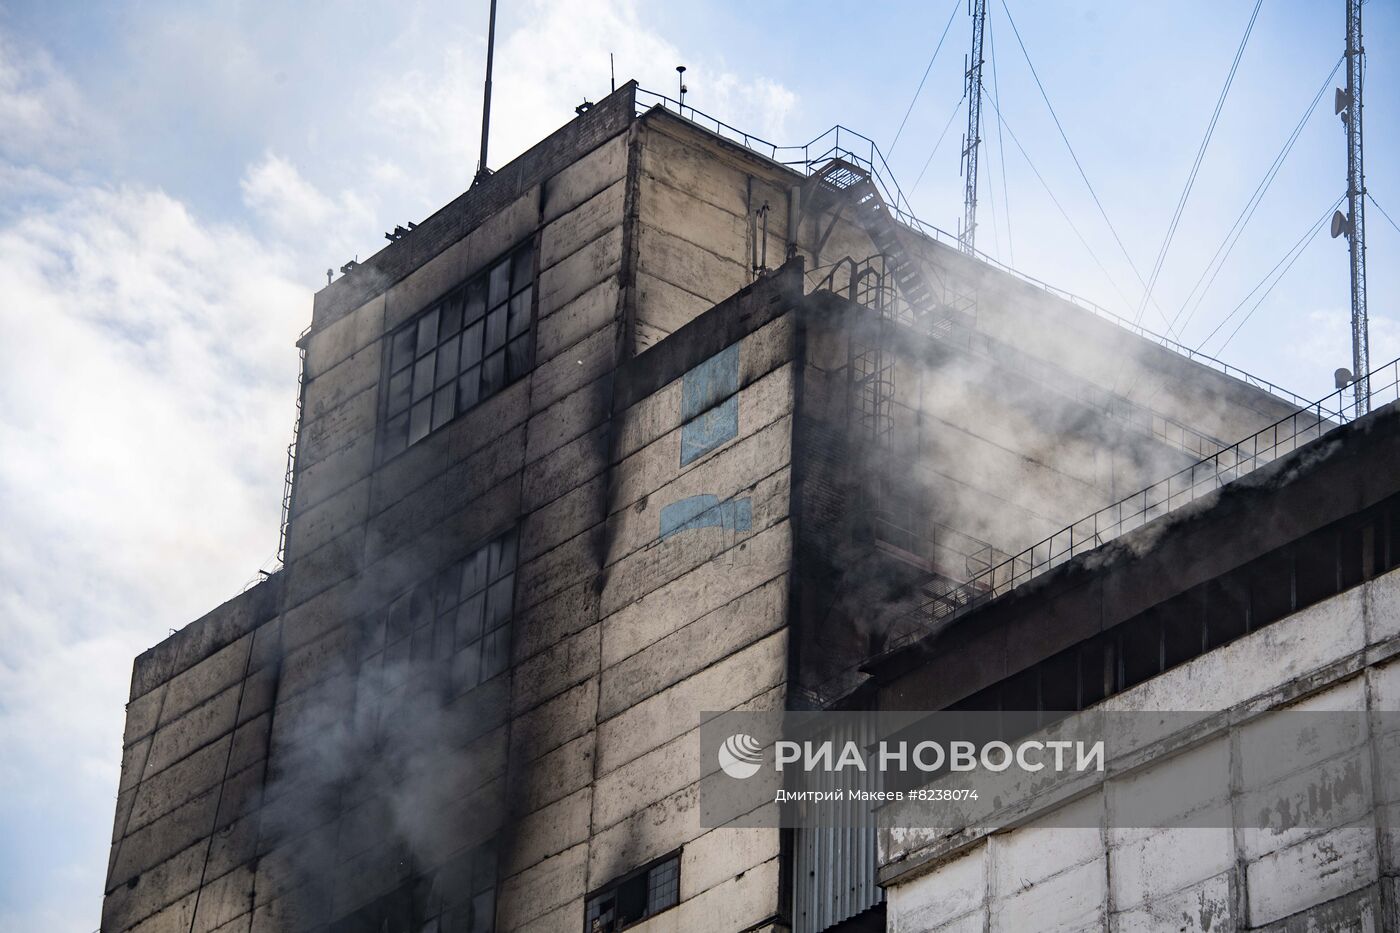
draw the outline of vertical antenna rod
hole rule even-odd
[[[965,137],[963,154],[965,178],[965,215],[960,238],[962,249],[971,254],[975,248],[975,239],[978,169],[978,151],[980,144],[980,108],[982,93],[983,40],[986,15],[986,0],[969,0],[969,11],[973,19],[972,49],[966,76],[966,90],[968,101],[968,129]]]
[[[494,38],[496,19],[496,0],[491,0],[490,5],[486,67],[479,164],[473,184],[479,182],[490,173],[487,162],[491,105]]]
[[[1368,326],[1366,297],[1363,148],[1362,137],[1362,92],[1364,65],[1361,18],[1362,0],[1347,0],[1346,51],[1346,108],[1342,115],[1347,133],[1347,191],[1349,222],[1350,275],[1354,382],[1353,386],[1357,417],[1370,411]]]

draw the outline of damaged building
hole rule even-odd
[[[1037,929],[1394,929],[1396,848],[1387,816],[1400,791],[1377,781],[1333,829],[1260,847],[1227,830],[1164,844],[1103,830],[1046,844],[1063,802],[1005,832],[893,833],[703,827],[697,811],[702,717],[744,709],[1235,709],[1310,703],[1396,709],[1400,540],[1400,439],[1391,407],[1353,422],[988,261],[915,219],[869,140],[841,128],[794,150],[772,146],[628,83],[319,292],[303,338],[300,419],[289,476],[281,569],[135,659],[102,921],[102,933],[477,933],[481,931],[749,931]],[[1248,724],[1232,718],[1199,747],[1228,749]],[[1385,739],[1366,735],[1341,751],[1375,756]]]

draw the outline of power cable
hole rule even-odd
[[[1341,56],[1322,84],[1253,193],[1235,220],[1173,318],[1174,324],[1195,296],[1195,304],[1181,325],[1180,332],[1184,332],[1202,305],[1204,299],[1243,233],[1308,121],[1315,111],[1318,104],[1345,58]]]
[[[1100,214],[1108,227],[1115,241],[1131,269],[1145,290],[1147,285],[1127,250],[1120,236],[1108,216],[1105,209],[1077,155],[1039,77],[1005,0],[1001,0],[1003,8],[1036,84],[1063,141]]]
[[[999,119],[1003,121],[1007,132],[1048,195],[1097,266],[1115,290],[1127,305],[1131,303],[1067,213],[1023,147],[1010,124],[1001,113],[995,102],[991,101]]]
[[[1317,220],[1312,223],[1304,234],[1265,275],[1195,348],[1198,352],[1238,313],[1255,293],[1259,291],[1280,268],[1286,266],[1283,270],[1285,274],[1296,259],[1316,235],[1345,197],[1339,198],[1329,206]],[[1283,276],[1279,275],[1250,310],[1244,320],[1248,320],[1254,311]],[[1222,346],[1214,352],[1218,354],[1237,332],[1244,322],[1242,320]]]
[[[1159,251],[1134,322],[1139,322],[1154,289],[1198,172],[1249,39],[1263,1],[1256,0],[1252,13],[1228,73],[1194,162]]]
[[[994,36],[989,32],[990,57],[992,68],[994,108],[997,114],[998,142],[998,150],[1003,188],[1003,203],[1007,228],[1009,265],[1015,266],[1011,216],[1009,204],[1009,192],[1007,186],[1004,141],[1002,134],[1002,120],[999,109],[999,91],[994,40]]]
[[[1391,225],[1395,229],[1400,233],[1400,227],[1374,198],[1368,191],[1365,195]]]
[[[918,85],[894,138],[885,154],[886,160],[891,156],[916,102],[947,35],[958,9],[961,4],[961,0],[955,0],[953,7],[945,27]]]
[[[910,191],[911,196],[920,183],[953,122],[962,107],[965,98],[960,97],[944,126],[942,131],[924,164]]]

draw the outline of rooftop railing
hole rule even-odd
[[[782,146],[733,126],[660,93],[638,88],[635,95],[638,114],[660,107],[803,176],[810,175],[833,158],[842,158],[867,170],[893,216],[906,228],[952,248],[961,249],[958,237],[917,217],[907,196],[898,185],[879,147],[868,137],[838,124],[804,145]],[[1013,268],[977,249],[972,254],[982,262],[1098,317],[1115,324],[1171,350],[1195,362],[1263,390],[1300,409],[1310,407],[1311,401],[1271,382],[1151,330],[1096,303]]]
[[[891,649],[926,635],[934,624],[941,624],[973,608],[1005,594],[1075,558],[1143,526],[1323,436],[1349,420],[1350,388],[1341,389],[1248,437],[1176,473],[1075,522],[1017,554],[959,584],[930,587],[930,596],[919,608],[913,623],[891,641]],[[1373,370],[1369,376],[1373,408],[1400,400],[1400,358]]]

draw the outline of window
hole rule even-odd
[[[491,933],[494,929],[496,870],[495,841],[488,842],[459,853],[436,870],[421,874],[330,925],[329,933]]]
[[[514,529],[485,544],[460,561],[394,600],[389,606],[386,623],[385,662],[416,661],[430,657],[449,662],[450,692],[454,697],[503,672],[509,663],[516,552],[516,534]],[[401,674],[407,675],[402,665],[395,665]]]
[[[609,885],[588,899],[584,927],[585,933],[614,933],[674,906],[679,902],[679,851],[655,861]]]
[[[411,321],[395,330],[389,340],[383,457],[394,456],[525,374],[531,365],[532,348],[530,328],[533,275],[533,249],[528,244],[499,259],[484,272],[453,290]]]

